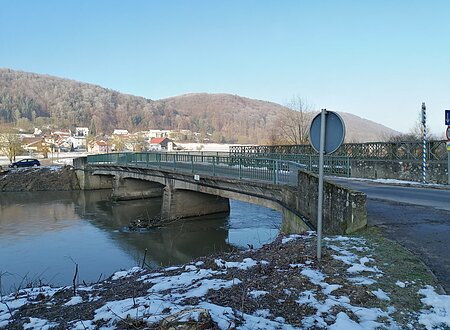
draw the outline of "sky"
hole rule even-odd
[[[409,132],[419,120],[422,101],[427,105],[427,123],[431,132],[440,137],[444,137],[445,127],[444,109],[450,109],[450,1],[426,0],[375,0],[371,1],[349,0],[189,0],[64,0],[0,0],[0,67],[51,75],[99,85],[125,93],[156,99],[197,92],[229,93],[251,98],[270,101],[285,105],[294,97],[301,97],[313,108],[348,112],[403,132]]]

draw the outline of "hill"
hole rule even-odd
[[[116,128],[127,129],[131,132],[152,129],[188,130],[197,132],[215,142],[264,144],[273,140],[274,132],[280,131],[281,119],[293,111],[275,103],[226,94],[189,94],[158,100],[152,100],[122,93],[99,86],[51,76],[5,69],[0,69],[0,123],[13,124],[22,127],[53,125],[62,128],[70,128],[76,126],[87,126],[95,134],[110,134]],[[340,113],[346,121],[348,141],[357,142],[376,141],[399,133],[384,126],[348,113]]]

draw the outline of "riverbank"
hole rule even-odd
[[[237,251],[197,259],[188,264],[156,270],[133,269],[118,272],[105,281],[90,285],[82,285],[75,279],[76,287],[53,288],[47,287],[21,290],[0,299],[0,327],[7,329],[129,329],[177,328],[190,329],[202,328],[223,329],[237,328],[246,329],[377,329],[381,328],[392,329],[444,329],[450,327],[450,297],[442,294],[432,275],[419,260],[396,244],[381,237],[377,231],[371,230],[355,236],[347,237],[325,237],[322,260],[318,262],[315,257],[315,237],[313,233],[281,237],[257,250]]]
[[[7,169],[0,173],[0,191],[5,192],[41,191],[63,191],[78,190],[80,189],[77,178],[72,166],[67,166],[54,165],[50,166],[46,166],[27,168]]]
[[[74,275],[76,287],[21,289],[12,294],[0,297],[0,329],[143,329],[181,327],[189,328],[298,329],[376,329],[381,328],[398,329],[448,329],[450,325],[450,296],[444,295],[435,279],[419,259],[391,241],[384,239],[374,228],[350,237],[329,237],[325,239],[322,262],[315,260],[315,238],[313,233],[281,237],[257,250],[239,251],[200,258],[188,264],[155,270],[135,268],[117,273],[107,280],[93,284],[80,283]],[[72,179],[74,174],[71,167],[44,167],[12,170],[0,177],[1,191],[78,190]]]

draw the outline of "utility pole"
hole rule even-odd
[[[422,167],[422,179],[423,183],[426,183],[426,164],[427,148],[426,125],[426,109],[425,102],[422,102],[422,108],[421,115],[423,130],[423,148]]]

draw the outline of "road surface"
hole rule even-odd
[[[444,186],[440,189],[417,186],[406,186],[377,183],[370,181],[359,181],[332,177],[327,179],[337,183],[367,193],[368,224],[379,227],[385,236],[396,241],[420,257],[423,261],[433,272],[446,292],[450,294],[450,190]]]

